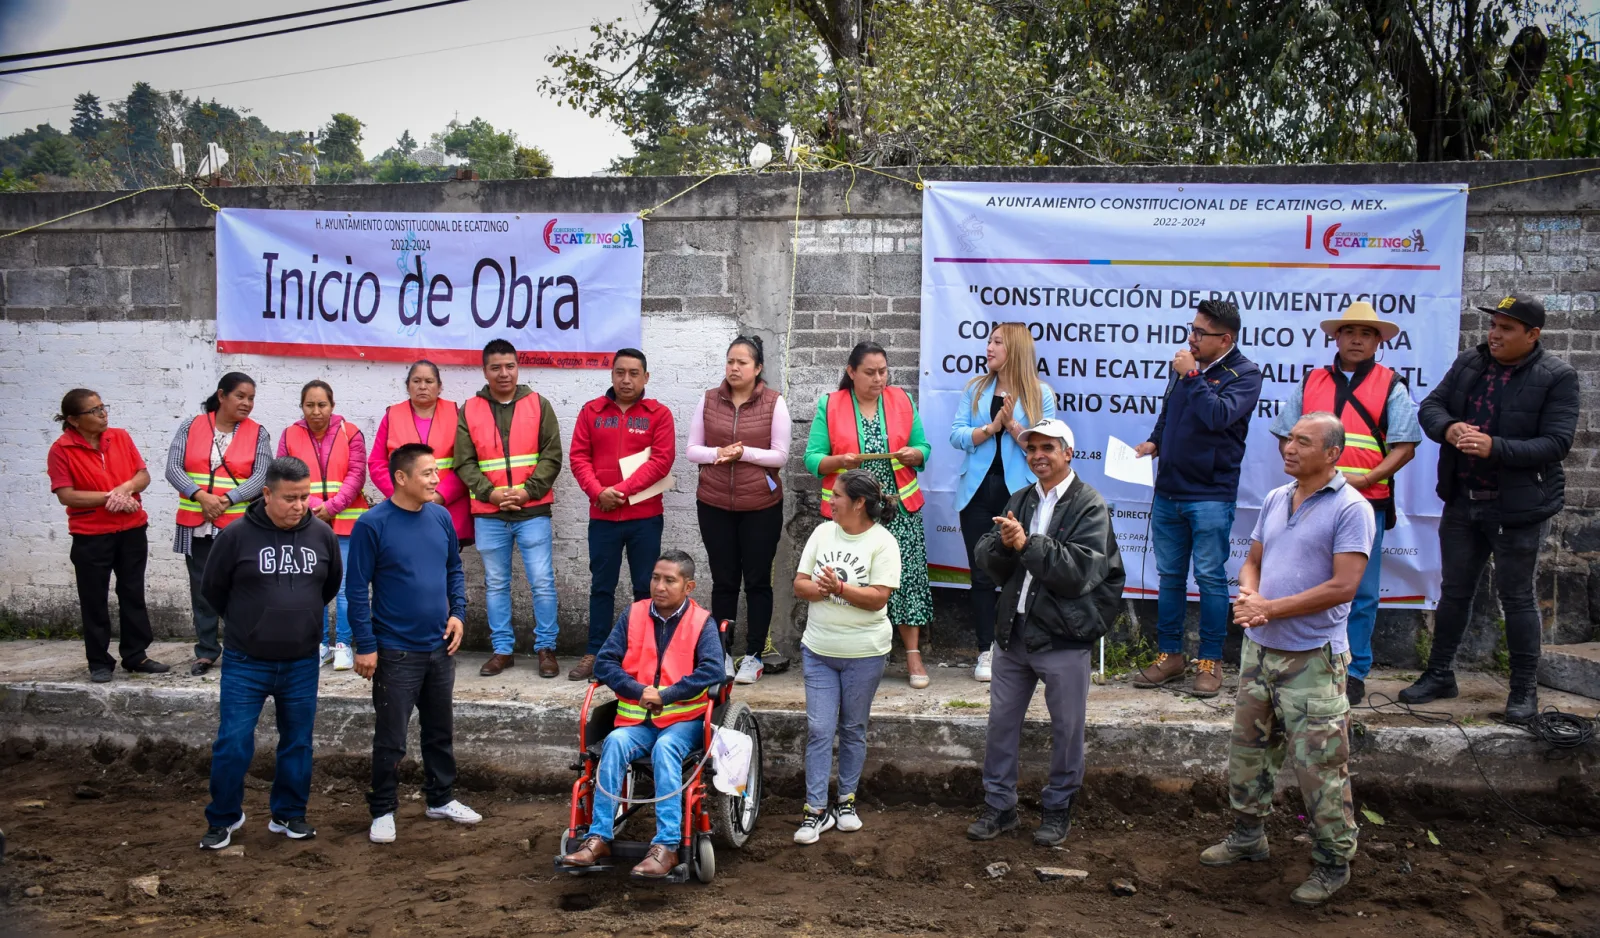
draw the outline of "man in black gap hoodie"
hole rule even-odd
[[[318,649],[325,607],[337,595],[343,575],[336,534],[307,510],[311,486],[308,465],[295,457],[280,457],[268,467],[263,497],[249,506],[244,522],[228,526],[217,538],[202,578],[202,593],[225,621],[228,644],[222,656],[219,728],[213,748],[206,833],[199,845],[204,849],[223,849],[246,820],[242,808],[245,775],[254,757],[256,727],[267,696],[273,697],[279,735],[269,830],[297,840],[316,836],[305,817],[312,772],[312,739],[318,687]]]

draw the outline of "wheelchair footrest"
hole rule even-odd
[[[591,867],[572,867],[561,864],[559,855],[553,859],[556,870],[574,875],[581,875],[604,872],[630,871],[635,864],[645,858],[653,844],[646,842],[615,840],[610,844],[611,855],[598,861]],[[687,848],[680,847],[679,852],[680,861],[668,875],[661,879],[637,879],[636,882],[645,883],[655,882],[684,883],[691,879],[688,860]]]

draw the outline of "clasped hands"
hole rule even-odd
[[[106,493],[106,497],[104,507],[109,511],[117,513],[131,513],[139,510],[140,506],[138,502],[126,486],[119,486]]]
[[[1254,589],[1241,586],[1238,597],[1234,603],[1235,624],[1245,628],[1259,627],[1269,622],[1268,600],[1257,593]]]
[[[1015,518],[1013,513],[1008,511],[1004,517],[996,516],[992,518],[993,522],[999,526],[1001,542],[1009,549],[1019,552],[1024,549],[1027,539],[1027,532],[1020,522]]]
[[[527,490],[521,486],[495,487],[490,496],[489,501],[501,511],[517,511],[530,499]]]
[[[1478,458],[1488,458],[1493,453],[1493,438],[1472,425],[1464,422],[1455,422],[1448,427],[1445,436],[1446,442],[1455,447],[1464,454]]]

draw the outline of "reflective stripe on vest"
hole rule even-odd
[[[302,460],[311,471],[311,493],[326,501],[339,492],[349,468],[349,446],[357,429],[348,421],[341,421],[338,439],[331,445],[325,474],[318,455],[318,447],[308,430],[297,423],[284,430],[285,447],[288,454]],[[338,536],[349,536],[353,531],[354,523],[370,507],[359,487],[356,496],[346,509],[336,514],[331,526]]]
[[[428,439],[424,441],[418,436],[413,412],[409,401],[402,401],[387,408],[387,434],[386,441],[387,455],[391,455],[402,445],[425,442],[433,449],[437,468],[441,471],[453,469],[455,464],[453,456],[458,418],[457,405],[451,401],[439,399],[429,429]]]
[[[664,653],[658,655],[655,637],[655,624],[650,610],[653,600],[645,599],[630,605],[627,623],[627,648],[622,663],[623,670],[642,685],[660,688],[670,687],[694,672],[696,651],[700,635],[711,614],[690,600]],[[618,696],[617,726],[640,724],[648,717],[655,726],[662,727],[696,718],[710,707],[709,691],[703,690],[688,699],[667,705],[653,716],[636,700]]]
[[[489,401],[477,395],[465,404],[468,429],[476,451],[478,467],[495,488],[523,485],[532,475],[539,461],[539,441],[541,417],[540,399],[536,392],[517,400],[514,408],[510,436],[511,453],[507,453]],[[473,497],[471,504],[472,514],[498,514],[499,508]],[[524,508],[553,503],[553,488],[541,498],[524,504]]]
[[[261,426],[247,417],[237,424],[232,439],[223,456],[224,465],[213,472],[211,466],[215,425],[213,414],[202,414],[192,419],[187,429],[184,464],[186,476],[203,490],[220,497],[242,484],[252,475]],[[180,496],[176,518],[177,525],[193,528],[203,526],[206,522],[200,502]],[[248,511],[248,502],[242,502],[228,507],[212,524],[220,530]]]
[[[1384,455],[1374,428],[1369,426],[1356,407],[1346,404],[1338,414],[1344,427],[1346,442],[1336,467],[1341,472],[1368,473],[1382,462]],[[1380,423],[1396,374],[1383,365],[1375,363],[1353,393],[1353,397]],[[1302,402],[1302,413],[1335,412],[1336,385],[1330,365],[1310,372],[1305,381]],[[1370,500],[1382,501],[1391,497],[1391,484],[1387,481],[1369,486],[1361,493]]]
[[[831,454],[861,453],[853,391],[840,390],[828,394],[826,411]],[[901,388],[890,386],[885,388],[880,399],[880,409],[884,418],[889,451],[893,452],[908,446],[914,415],[914,411],[908,394]],[[920,490],[918,471],[891,459],[897,493],[904,510],[915,512],[922,507],[924,500]],[[843,470],[822,479],[821,512],[825,518],[832,518],[833,483]]]

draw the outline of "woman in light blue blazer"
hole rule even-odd
[[[987,371],[969,381],[954,417],[949,442],[965,454],[955,498],[971,573],[970,599],[979,653],[973,677],[980,682],[990,681],[999,588],[974,562],[974,549],[979,539],[993,527],[993,518],[1003,512],[1010,494],[1036,482],[1017,437],[1023,430],[1055,415],[1054,392],[1037,378],[1034,343],[1025,323],[1006,323],[997,325],[989,336],[986,352]]]

